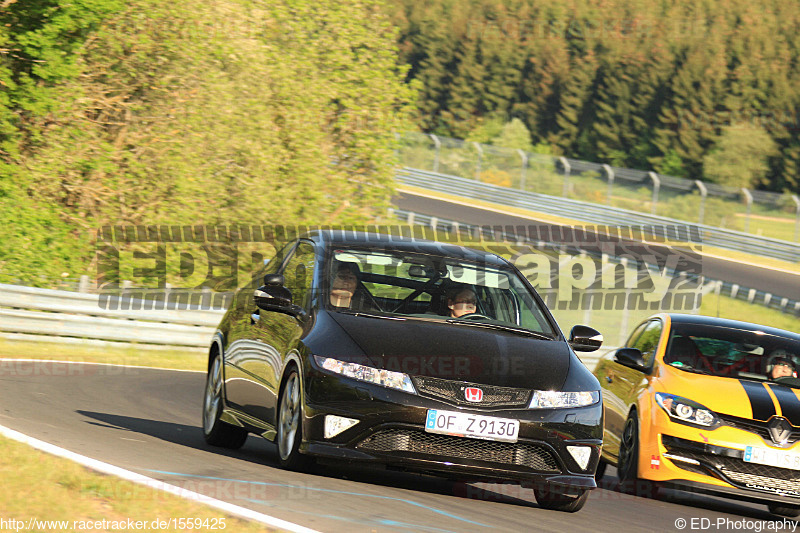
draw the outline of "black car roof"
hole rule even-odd
[[[671,320],[673,324],[693,324],[732,328],[747,331],[760,331],[772,335],[787,337],[800,341],[800,334],[793,332],[759,324],[752,323],[722,318],[701,315],[679,314],[669,314]]]
[[[458,245],[419,238],[386,234],[343,230],[315,230],[307,233],[304,237],[328,247],[343,247],[374,248],[379,250],[416,252],[429,255],[450,257],[462,260],[480,262],[499,267],[507,267],[509,263],[494,253],[473,249]]]

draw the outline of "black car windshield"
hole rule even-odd
[[[396,251],[371,251],[352,249],[335,249],[328,263],[325,290],[329,296],[322,299],[330,310],[414,319],[457,322],[467,325],[493,324],[497,326],[506,326],[508,332],[531,331],[554,339],[555,334],[546,314],[524,282],[513,269],[486,263],[466,261],[454,257]]]
[[[800,341],[795,339],[761,331],[752,331],[728,327],[694,324],[674,324],[672,330],[664,359],[666,364],[686,371],[739,379],[749,379],[763,381],[772,381],[795,387],[800,386],[800,380],[797,376],[797,367],[800,355]]]

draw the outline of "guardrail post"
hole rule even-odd
[[[752,204],[753,202],[753,197],[749,190],[743,187],[741,190],[745,197],[746,205],[747,209],[746,213],[745,226],[744,232],[749,234],[750,217]]]
[[[602,166],[606,174],[608,183],[607,203],[610,207],[611,203],[611,200],[613,188],[614,179],[615,177],[614,172],[611,166],[607,164],[603,164]]]
[[[792,194],[791,196],[793,201],[795,202],[796,208],[796,216],[794,236],[794,241],[797,242],[800,235],[800,199],[798,195]]]
[[[440,151],[441,143],[437,136],[433,134],[429,134],[430,138],[433,140],[435,148],[435,153],[433,167],[433,172],[438,173],[439,169],[439,163]]]
[[[528,156],[526,152],[521,149],[516,150],[520,156],[522,160],[520,179],[519,190],[526,190],[526,171],[528,164]]]
[[[89,276],[87,275],[81,275],[78,287],[78,292],[83,293],[84,293],[88,292],[89,286]]]
[[[648,174],[653,183],[652,205],[651,210],[651,214],[656,214],[660,184],[660,179],[656,173],[651,170]]]
[[[568,196],[569,182],[570,172],[571,168],[569,163],[566,158],[562,156],[557,159],[562,165],[564,169],[564,178],[562,196],[566,198]]]
[[[472,142],[478,152],[478,157],[476,165],[476,171],[475,180],[480,181],[481,168],[483,151],[481,145],[477,142]]]
[[[400,160],[400,148],[401,136],[398,132],[394,132],[394,135],[396,143],[394,150],[395,159],[399,162]],[[401,166],[405,166],[405,165],[401,163]]]
[[[708,191],[707,188],[703,182],[699,180],[695,180],[695,184],[698,188],[700,190],[701,198],[699,210],[698,221],[699,224],[703,224],[704,218],[704,206]]]

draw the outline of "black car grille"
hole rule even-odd
[[[669,452],[689,459],[693,459],[701,463],[701,467],[676,461],[675,464],[686,470],[716,476],[740,488],[760,490],[800,497],[800,471],[747,462],[739,458],[693,451],[667,446]]]
[[[530,404],[531,391],[527,389],[522,389],[484,385],[429,377],[416,376],[412,378],[416,389],[420,395],[441,399],[457,405],[468,405],[474,407],[526,407]],[[483,392],[482,402],[471,402],[466,400],[464,392],[467,387],[477,387]]]
[[[412,430],[393,429],[380,431],[367,438],[357,445],[357,448],[382,453],[401,452],[430,455],[443,459],[465,459],[500,464],[526,467],[539,472],[556,472],[560,471],[557,461],[549,450],[544,446],[522,443],[509,443],[443,435],[438,435]]]
[[[761,422],[750,419],[736,417],[729,415],[720,414],[719,417],[728,426],[754,433],[760,436],[767,444],[774,445],[769,432],[766,422]],[[800,440],[800,428],[793,428],[791,433],[785,446],[789,446]]]

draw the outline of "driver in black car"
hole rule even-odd
[[[340,262],[334,265],[333,271],[334,275],[331,284],[329,297],[331,307],[335,310],[349,310],[363,312],[374,312],[379,310],[362,285],[360,284],[361,274],[360,270],[356,264],[348,262]]]
[[[470,288],[462,288],[450,295],[447,300],[447,306],[450,311],[450,317],[457,318],[470,314],[476,313],[477,309],[477,299],[475,294]]]

